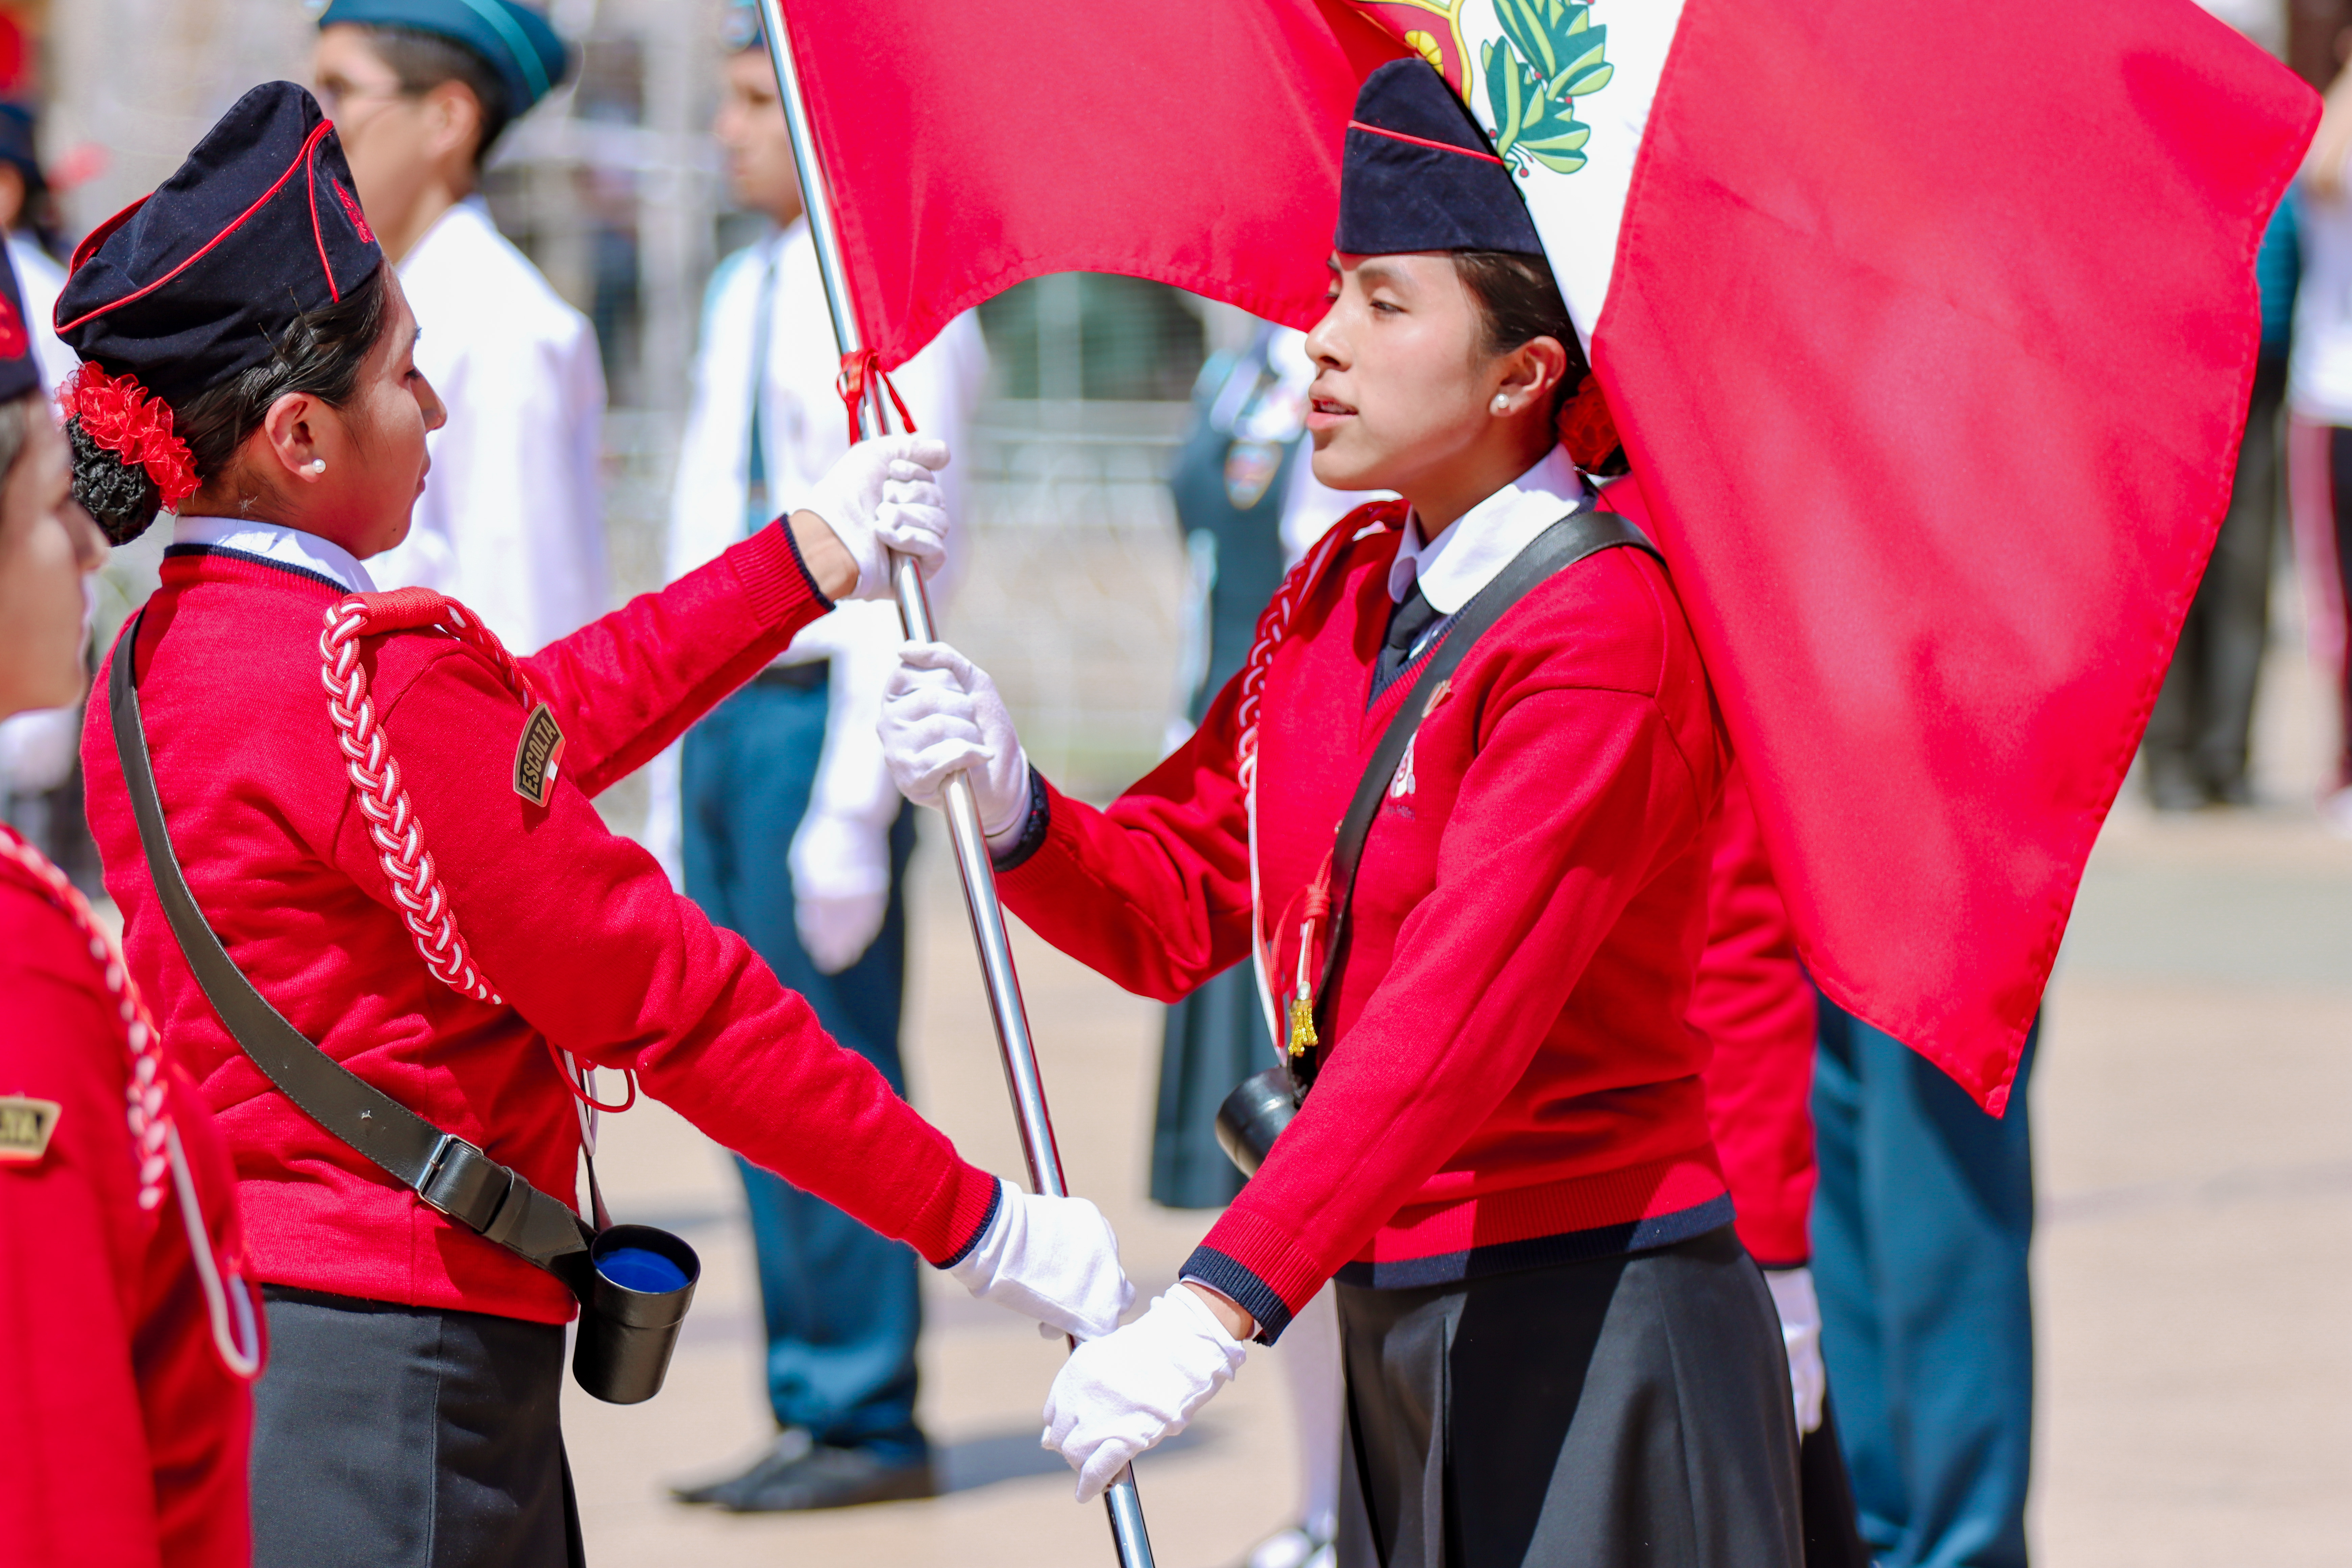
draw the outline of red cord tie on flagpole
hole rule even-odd
[[[849,442],[854,446],[860,438],[859,409],[868,395],[869,386],[878,385],[898,414],[903,431],[911,434],[917,426],[907,405],[882,367],[878,352],[869,348],[843,353],[836,384],[847,413]]]

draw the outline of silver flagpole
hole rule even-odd
[[[947,782],[945,811],[1033,1191],[1066,1196],[1066,1189],[971,782],[961,772]],[[864,348],[839,249],[831,196],[814,143],[780,0],[759,0],[761,19],[780,89],[805,211],[837,343],[845,357]],[[1104,1498],[1121,1568],[1153,1568],[1153,1559],[1131,1466],[1108,1487]],[[924,583],[915,561],[894,555],[892,564],[898,605],[909,640],[931,641],[936,635]],[[869,382],[856,416],[862,437],[889,430],[890,412],[878,383]]]

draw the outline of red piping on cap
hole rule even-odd
[[[219,245],[274,197],[309,157],[313,146],[331,129],[331,121],[323,121],[311,132],[295,160],[279,178],[240,215],[202,247],[162,277],[110,302],[96,308],[69,321],[58,323],[55,330],[61,333],[110,310],[136,300],[163,287]],[[142,198],[94,233],[76,252],[76,268],[87,258],[86,253],[128,218],[146,198]]]
[[[1350,130],[1357,130],[1420,146],[1476,158],[1500,165],[1504,164],[1505,160],[1491,153],[1416,136],[1351,120],[1347,128]]]
[[[306,183],[306,198],[314,233],[314,238],[322,269],[329,284],[331,300],[340,303],[341,295],[324,248],[322,230],[318,213],[315,172],[315,149],[321,138],[315,130],[310,140],[306,141],[302,155]]]

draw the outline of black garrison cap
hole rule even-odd
[[[1543,256],[1541,242],[1508,169],[1479,126],[1437,70],[1420,58],[1383,64],[1363,82],[1345,139],[1336,249],[1349,255],[1370,255],[1435,251],[1486,250]]]
[[[80,356],[116,375],[130,374],[174,406],[229,376],[267,361],[299,318],[337,303],[368,282],[383,264],[383,254],[362,213],[340,142],[310,92],[280,80],[253,89],[217,122],[168,181],[92,232],[76,251],[54,315],[59,337]]]
[[[40,389],[42,383],[28,328],[20,285],[5,247],[0,245],[0,402],[9,401]]]

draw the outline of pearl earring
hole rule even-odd
[[[322,475],[326,470],[327,465],[325,460],[321,458],[313,459],[306,468],[306,471],[314,476]]]
[[[1498,395],[1494,399],[1491,405],[1493,412],[1499,415],[1508,412],[1509,403],[1507,397],[1504,395]]]

